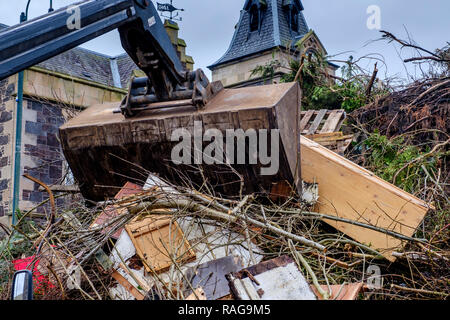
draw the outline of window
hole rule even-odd
[[[299,26],[299,16],[297,8],[294,7],[290,12],[291,30],[295,32],[298,32]]]
[[[259,10],[257,6],[258,5],[253,5],[250,9],[250,32],[257,31],[259,28]]]

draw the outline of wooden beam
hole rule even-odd
[[[114,271],[111,276],[114,279],[120,284],[132,295],[137,299],[135,300],[144,300],[145,296],[137,289],[124,277],[117,271]]]
[[[302,136],[301,141],[301,151],[302,179],[307,182],[315,182],[319,184],[319,200],[316,206],[315,211],[320,213],[337,216],[366,223],[411,237],[428,211],[432,206],[376,176],[371,172],[340,156],[317,143]],[[395,257],[390,254],[405,244],[400,240],[380,232],[344,223],[324,220],[329,224],[359,242],[377,250],[391,261],[395,261]]]
[[[300,131],[301,132],[303,132],[305,130],[308,123],[314,114],[314,110],[309,110],[305,112],[302,112],[301,114]]]

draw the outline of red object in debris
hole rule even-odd
[[[120,199],[137,194],[143,191],[143,187],[140,186],[130,182],[127,182],[123,187],[116,195],[116,196],[113,198],[117,200]]]
[[[330,300],[357,300],[358,296],[360,292],[363,288],[363,283],[352,283],[345,285],[330,285],[331,291],[331,295]],[[311,285],[311,288],[316,295],[319,300],[323,300],[323,298],[320,294],[315,286]],[[321,285],[321,288],[326,292],[328,292],[328,285]]]
[[[31,256],[26,258],[22,259],[13,260],[12,262],[16,271],[23,270],[31,270],[33,275],[33,279],[34,293],[37,294],[45,294],[46,289],[50,289],[55,287],[49,280],[46,276],[42,275],[37,269],[40,261],[39,259],[35,262],[33,271],[31,268],[36,256]]]
[[[107,206],[101,214],[94,220],[93,226],[103,225],[107,223],[112,219],[116,217],[120,214],[115,206]],[[117,200],[137,194],[143,191],[142,187],[130,182],[127,182],[116,195],[116,196],[113,198]],[[120,237],[123,227],[115,232],[112,236],[112,238],[117,239]],[[102,230],[102,233],[109,231],[109,228],[105,228],[105,230]]]

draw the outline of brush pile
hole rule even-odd
[[[450,77],[444,78],[436,78],[426,79],[413,83],[406,88],[379,99],[373,103],[354,111],[350,116],[357,124],[368,132],[373,132],[377,131],[382,135],[389,137],[408,134],[409,135],[414,134],[414,138],[412,142],[416,142],[422,143],[426,141],[445,141],[449,139],[450,125],[450,87]]]
[[[246,266],[284,255],[292,257],[311,285],[322,298],[330,298],[329,287],[361,282],[360,299],[447,299],[450,293],[449,282],[449,251],[438,244],[445,230],[429,232],[425,223],[421,231],[412,238],[404,252],[397,252],[397,262],[390,263],[376,250],[351,239],[322,221],[323,217],[331,220],[337,217],[317,214],[300,202],[296,196],[288,197],[281,203],[274,203],[266,198],[259,198],[249,195],[237,200],[221,198],[209,193],[207,188],[197,190],[173,185],[158,179],[162,185],[157,185],[123,199],[100,203],[90,209],[76,204],[71,210],[55,208],[56,213],[54,221],[49,220],[46,225],[39,227],[24,216],[14,230],[13,234],[23,234],[22,242],[30,242],[32,255],[28,265],[39,264],[38,270],[43,277],[35,299],[125,299],[127,295],[119,292],[117,285],[116,265],[120,265],[136,281],[134,298],[156,296],[160,299],[186,299],[192,285],[185,281],[186,267],[196,267],[200,264],[236,252]],[[171,224],[176,223],[180,226],[191,249],[196,252],[197,260],[189,264],[171,248],[165,248],[165,254],[172,257],[171,266],[162,273],[158,272],[137,256],[120,258],[124,263],[127,258],[127,266],[110,260],[119,243],[112,236],[133,221],[141,221],[151,216],[156,221],[169,218]],[[113,215],[102,225],[93,224],[97,216],[113,205],[120,214]],[[3,291],[4,299],[9,292],[11,283],[6,282]],[[2,260],[8,256],[8,250],[2,250]],[[381,272],[382,277],[374,276],[373,270]],[[6,241],[13,241],[12,235]],[[161,240],[155,239],[155,246]]]

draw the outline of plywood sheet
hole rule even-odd
[[[171,257],[175,257],[177,263],[182,264],[194,260],[196,256],[189,243],[185,238],[184,234],[176,221],[172,221],[170,217],[158,216],[148,216],[142,220],[133,222],[125,226],[125,228],[133,243],[140,258],[145,261],[144,265],[148,272],[164,272],[171,266],[173,262]]]
[[[316,206],[315,210],[320,213],[337,216],[384,228],[408,236],[412,236],[427,212],[431,207],[427,203],[400,189],[376,176],[371,172],[340,156],[315,142],[301,136],[301,147],[302,179],[307,182],[316,182],[319,186],[319,200]],[[403,245],[402,241],[382,233],[365,228],[339,222],[325,220],[331,225],[359,242],[370,246],[378,251],[391,261],[395,260],[391,253]]]

